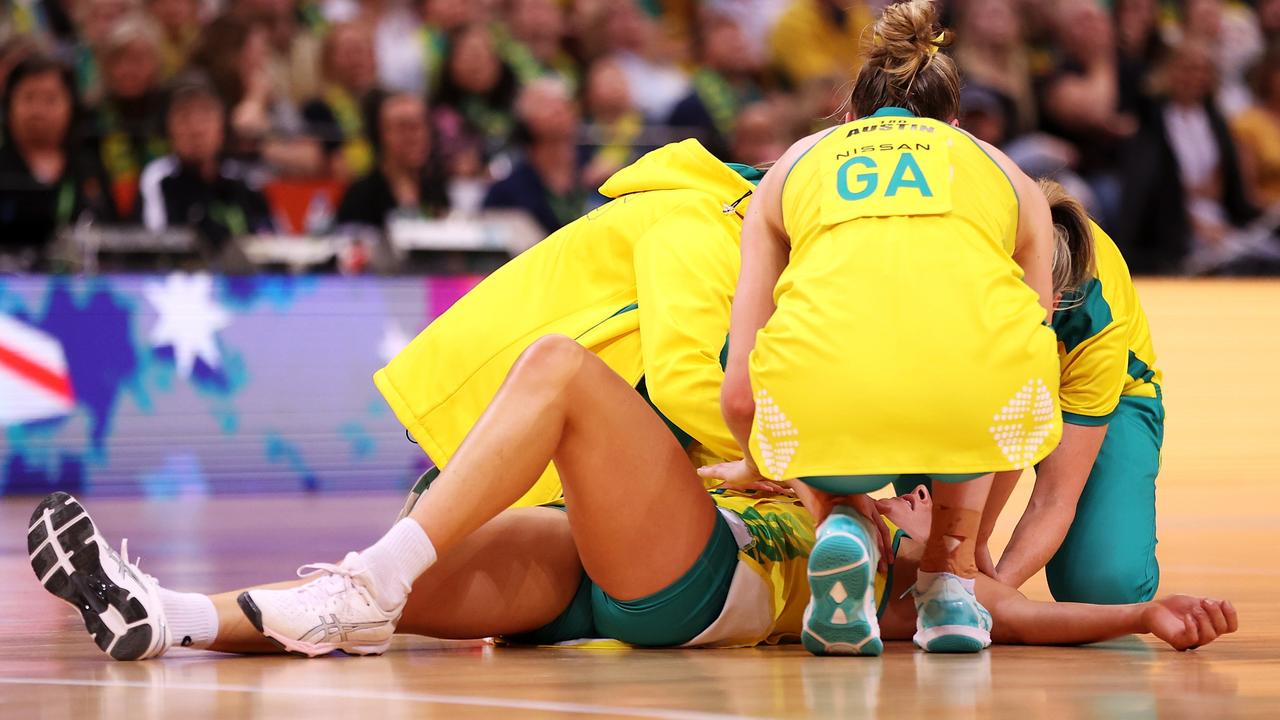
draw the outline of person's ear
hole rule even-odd
[[[852,112],[846,112],[844,116],[844,123],[851,123],[854,119]]]
[[[960,127],[960,122],[958,117],[956,117],[951,120],[949,124],[953,126],[954,127]]]

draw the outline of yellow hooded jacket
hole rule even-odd
[[[402,424],[432,460],[443,468],[491,400],[518,356],[536,339],[549,334],[563,334],[578,340],[634,386],[644,378],[651,403],[673,424],[715,456],[734,460],[742,456],[722,419],[718,401],[723,372],[720,361],[739,264],[739,234],[752,184],[706,151],[696,140],[688,140],[655,150],[614,175],[600,189],[612,201],[561,229],[493,274],[428,326],[373,379]],[[557,502],[563,494],[552,466],[516,507]]]

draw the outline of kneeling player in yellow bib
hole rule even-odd
[[[939,480],[934,530],[924,556],[915,599],[920,610],[917,643],[929,651],[976,652],[990,643],[990,615],[973,599],[974,551],[982,510],[993,472],[1031,467],[1055,448],[1061,431],[1054,336],[1045,319],[1052,302],[1050,268],[1054,240],[1048,207],[1037,186],[1002,154],[951,125],[958,111],[959,78],[954,63],[937,49],[950,42],[928,0],[888,5],[875,27],[875,42],[853,88],[852,109],[860,119],[800,141],[764,177],[743,223],[741,276],[734,300],[729,358],[721,401],[730,428],[767,479],[801,479],[803,491],[847,495],[871,491],[904,474],[923,474]],[[812,616],[826,624],[830,601],[815,583]],[[844,556],[833,539],[832,568]],[[815,642],[809,648],[820,653],[840,651]],[[834,627],[814,627],[820,636],[838,634]],[[815,557],[825,556],[821,529]]]

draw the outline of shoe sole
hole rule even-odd
[[[978,653],[991,644],[990,633],[979,628],[963,625],[944,625],[916,631],[913,639],[914,644],[927,652],[934,653]]]
[[[43,499],[31,516],[27,537],[29,558],[34,574],[46,590],[79,610],[85,626],[99,648],[116,660],[137,660],[153,654],[153,645],[164,632],[153,627],[154,622],[142,601],[120,585],[124,580],[102,563],[103,550],[108,547],[98,532],[90,516],[75,498],[65,492],[56,492]]]
[[[808,564],[811,599],[805,614],[801,641],[808,651],[816,655],[877,656],[884,652],[878,625],[874,592],[874,568],[865,541],[849,533],[833,532],[820,538],[812,550]]]
[[[330,654],[336,651],[351,656],[370,656],[384,654],[390,645],[390,641],[377,645],[345,645],[333,643],[306,643],[276,633],[264,624],[261,611],[253,600],[250,591],[244,591],[237,598],[237,605],[256,630],[284,652],[296,656],[312,658]]]

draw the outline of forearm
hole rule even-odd
[[[992,579],[983,576],[978,578],[976,590],[979,601],[993,614],[992,641],[1003,644],[1042,645],[1076,645],[1098,642],[1130,634],[1147,632],[1142,620],[1143,605],[1097,605],[1033,601]]]
[[[998,577],[1001,581],[1015,588],[1020,586],[1047,564],[1061,545],[1074,518],[1075,504],[1054,500],[1037,501],[1033,498],[1017,525],[1008,545],[1005,549],[997,566]]]
[[[1068,423],[1064,425],[1060,444],[1057,449],[1038,465],[1035,483],[1030,500],[997,567],[998,578],[1013,587],[1018,587],[1047,564],[1060,547],[1074,519],[1078,502],[1106,435],[1107,425],[1088,426]]]
[[[979,533],[979,543],[986,543],[992,535],[996,523],[1023,472],[1019,470],[996,473],[985,507]]]

